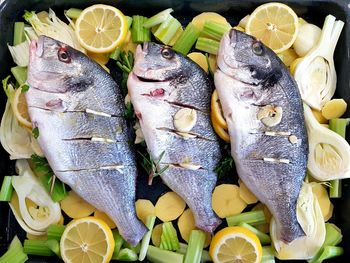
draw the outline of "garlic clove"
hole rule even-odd
[[[272,127],[277,125],[281,122],[283,110],[282,109],[280,106],[266,105],[259,110],[257,116],[258,120],[260,120],[264,125],[268,127]]]
[[[187,108],[182,108],[175,114],[173,123],[176,130],[180,132],[189,132],[195,125],[197,121],[197,114],[196,110]]]

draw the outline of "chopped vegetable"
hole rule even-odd
[[[306,55],[312,48],[316,46],[320,38],[321,34],[321,29],[317,26],[312,24],[306,23],[307,24],[300,25],[299,28],[298,34],[293,44],[293,47],[298,56],[302,57]]]
[[[191,52],[193,53],[189,53],[187,56],[197,64],[206,72],[208,72],[208,65],[206,57],[202,53],[198,52]]]
[[[253,225],[253,226],[265,223],[266,221],[264,213],[262,210],[256,210],[258,211],[254,211],[246,212],[228,217],[226,219],[228,226],[234,226],[238,225],[242,223],[245,223]]]
[[[244,222],[242,222],[237,226],[243,227],[249,230],[255,234],[259,239],[262,245],[267,245],[271,243],[271,241],[270,237],[266,234],[262,232],[250,225]]]
[[[332,204],[330,201],[328,193],[326,189],[322,184],[314,182],[310,183],[313,193],[316,197],[317,199],[322,212],[323,218],[324,216],[324,221],[328,221],[329,218],[326,218],[332,215],[333,205]]]
[[[155,207],[150,200],[142,199],[138,199],[135,203],[136,213],[139,219],[146,224],[148,216],[152,216],[156,214],[155,209]]]
[[[176,230],[171,222],[164,222],[162,226],[162,231],[160,244],[160,248],[163,249],[168,250],[175,251],[179,249],[179,241],[178,239]]]
[[[201,262],[211,262],[212,260],[210,256],[208,251],[203,249],[201,252]],[[180,248],[176,252],[180,253],[184,255],[186,254],[188,247],[188,245],[183,243],[180,243]]]
[[[174,46],[174,45],[179,38],[182,34],[184,31],[185,30],[181,27],[183,26],[179,27],[176,33],[173,37],[168,44],[170,46]]]
[[[23,248],[25,253],[27,254],[41,256],[53,256],[56,254],[47,246],[46,242],[48,241],[44,240],[30,240],[26,239],[24,242],[24,244]]]
[[[63,233],[66,227],[62,225],[56,224],[52,224],[48,227],[47,232],[47,239],[54,239],[59,241],[60,240]]]
[[[200,230],[192,230],[191,232],[187,250],[185,255],[184,262],[185,263],[200,263],[201,261],[202,252],[206,236],[204,232]]]
[[[14,23],[13,42],[13,46],[16,46],[22,43],[26,40],[24,32],[24,28],[25,26],[24,22],[16,22]]]
[[[231,29],[231,27],[229,24],[225,23],[223,24],[218,22],[212,21],[209,20],[204,23],[203,29],[201,32],[202,35],[209,38],[219,41],[220,41],[222,37],[224,34],[225,33]]]
[[[240,180],[238,181],[239,185],[239,195],[242,200],[248,204],[253,204],[257,202],[258,202],[258,200],[256,196],[251,192],[243,182],[244,181]]]
[[[65,10],[65,15],[72,19],[77,19],[80,15],[82,11],[83,10],[75,8],[71,8],[67,10]]]
[[[170,16],[170,13],[174,11],[172,8],[168,8],[149,18],[143,23],[143,26],[146,28],[150,28],[152,27],[160,24],[167,20]]]
[[[7,252],[0,257],[0,263],[23,263],[27,261],[28,260],[28,256],[27,255],[24,251],[21,243],[17,236],[15,236],[11,242],[8,248]]]
[[[333,97],[336,87],[336,73],[334,65],[333,54],[341,32],[344,25],[343,21],[336,21],[335,17],[331,15],[328,15],[325,20],[320,39],[315,47],[305,56],[302,59],[296,66],[294,76],[299,88],[303,101],[314,109],[321,110],[323,105]]]
[[[158,40],[164,44],[169,44],[173,37],[174,37],[178,30],[181,26],[180,22],[176,19],[170,15],[169,15],[168,19],[161,23],[155,32],[154,35]]]
[[[120,251],[124,242],[123,238],[122,238],[117,229],[116,229],[112,231],[113,237],[115,244],[113,252],[113,254],[112,258],[117,258]]]
[[[151,40],[151,31],[143,26],[143,25],[147,20],[147,18],[143,16],[139,16],[137,15],[132,17],[133,21],[131,31],[132,41],[135,43],[140,43],[147,42]]]
[[[275,261],[274,249],[270,246],[263,246],[262,249],[262,256],[261,263],[274,263]]]
[[[219,14],[214,12],[204,12],[198,15],[193,18],[191,23],[199,30],[202,31],[205,23],[207,21],[212,21],[217,23],[226,25],[230,26],[231,25],[227,22],[226,18]]]
[[[308,172],[315,178],[321,181],[346,178],[350,177],[350,147],[347,141],[338,134],[322,126],[315,118],[310,108],[304,104],[304,109],[305,121],[308,134],[309,146]]]
[[[312,260],[308,261],[310,263],[320,263],[327,259],[333,258],[341,255],[344,253],[344,249],[341,247],[330,246],[326,246],[322,248],[318,253]]]
[[[11,72],[15,78],[19,85],[21,85],[25,83],[27,79],[27,68],[25,67],[16,66],[11,68]]]
[[[212,54],[216,55],[218,52],[219,47],[220,43],[218,41],[214,40],[204,37],[199,37],[196,44],[195,48],[202,51]]]
[[[149,215],[151,216],[148,216],[145,224],[146,226],[149,230],[145,235],[142,240],[141,243],[140,251],[139,255],[138,260],[142,261],[145,259],[151,238],[152,233],[154,226],[156,218],[157,217],[153,215]]]
[[[312,112],[317,121],[321,124],[328,124],[328,120],[323,116],[321,111],[316,110],[312,109]]]
[[[10,201],[12,197],[13,191],[12,180],[12,176],[4,176],[0,192],[0,201]]]
[[[255,227],[264,233],[269,233],[270,219],[271,221],[272,215],[267,206],[259,202],[256,206],[253,207],[251,211],[256,211],[260,210],[264,212],[265,218],[265,223],[255,225],[254,227]]]
[[[152,232],[152,236],[151,237],[153,245],[156,245],[154,246],[158,247],[160,246],[160,242],[162,233],[162,224],[159,224],[155,226]]]
[[[14,46],[7,45],[10,52],[14,62],[19,66],[22,67],[27,67],[29,63],[29,45],[28,41],[25,41],[21,43]]]
[[[182,254],[170,251],[164,250],[161,249],[150,245],[147,252],[147,259],[152,262],[155,263],[170,263],[168,262],[175,263],[183,263],[184,256]]]
[[[240,214],[244,210],[247,205],[239,196],[239,188],[237,185],[227,184],[222,184],[215,187],[212,196],[212,206],[214,211],[220,218],[224,218],[235,215]]]
[[[277,54],[278,56],[287,67],[289,67],[292,63],[294,61],[298,58],[298,56],[294,50],[293,48],[290,48]]]
[[[112,229],[116,228],[117,227],[114,221],[105,213],[99,210],[96,210],[94,213],[94,217],[98,218],[102,220]]]
[[[127,261],[128,262],[133,261],[137,261],[138,259],[137,253],[131,249],[127,248],[122,248],[124,249],[121,249],[116,257],[113,256],[112,259],[113,260]]]
[[[331,100],[326,102],[324,106],[322,108],[322,115],[328,120],[332,119],[339,118],[345,113],[347,108],[347,104],[344,99],[333,99]]]
[[[182,34],[180,36],[175,43],[173,47],[174,50],[185,55],[188,54],[188,53],[197,40],[200,34],[200,30],[195,27],[192,23],[189,23],[186,27]]]
[[[186,204],[181,197],[174,192],[167,192],[167,193],[161,196],[158,200],[155,206],[155,210],[156,214],[157,217],[164,222],[166,222],[174,220],[178,218],[183,212],[186,206]]]
[[[72,190],[68,192],[68,196],[60,202],[61,206],[61,208],[70,218],[74,218],[74,219],[86,217],[90,215],[96,211],[96,208],[91,205],[84,200],[73,191]]]

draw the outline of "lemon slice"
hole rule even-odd
[[[246,33],[256,37],[256,38],[261,40],[264,44],[271,48],[275,53],[279,53],[291,47],[295,40],[297,36],[299,27],[299,20],[297,15],[291,8],[284,4],[272,2],[273,3],[264,4],[255,9],[248,19],[246,27]]]
[[[114,49],[122,44],[127,34],[127,22],[126,18],[121,11],[114,7],[108,5],[98,4],[84,9],[78,18],[75,25],[77,37],[81,45],[90,52],[99,53],[105,53],[113,51]]]
[[[211,113],[213,123],[216,123],[224,129],[226,129],[226,131],[228,127],[225,119],[223,116],[223,114],[220,101],[216,90],[214,90],[214,91],[211,98]]]
[[[111,230],[105,222],[94,217],[87,217],[71,221],[66,227],[61,238],[60,245],[61,256],[65,263],[102,263],[109,262],[112,256],[115,244]]]
[[[247,229],[242,227],[226,227],[215,234],[213,238],[210,246],[209,253],[214,263],[226,263],[230,262],[251,263],[256,263],[261,262],[262,254],[262,247],[260,242],[258,238],[254,233]]]
[[[13,100],[12,104],[11,104],[13,112],[16,118],[20,124],[27,128],[32,129],[32,126],[30,118],[28,113],[28,109],[27,102],[25,97],[25,93],[22,92],[22,86],[16,89]]]

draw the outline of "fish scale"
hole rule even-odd
[[[59,179],[70,186],[78,195],[101,211],[105,212],[115,222],[122,237],[132,245],[136,245],[148,230],[137,217],[134,204],[135,200],[137,170],[134,152],[129,143],[128,128],[126,122],[122,117],[125,110],[124,103],[118,86],[110,76],[103,69],[84,54],[58,41],[41,35],[37,41],[32,41],[30,48],[30,61],[28,75],[28,82],[30,87],[26,94],[28,105],[28,110],[33,126],[39,129],[38,142],[53,171]],[[61,52],[65,52],[65,56],[60,56]]]
[[[308,149],[308,140],[305,125],[302,102],[297,85],[286,68],[274,52],[253,37],[233,29],[224,35],[221,41],[218,56],[218,68],[214,76],[215,84],[227,124],[231,140],[231,152],[239,176],[244,183],[258,198],[262,203],[266,204],[276,221],[279,239],[286,243],[289,243],[305,234],[297,220],[296,211],[297,200],[306,172]],[[277,113],[276,107],[280,107],[282,113]],[[289,136],[294,136],[295,140],[291,140]],[[266,111],[267,107],[271,110]]]

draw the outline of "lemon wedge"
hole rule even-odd
[[[105,222],[94,217],[87,217],[71,221],[67,226],[61,238],[60,245],[61,256],[65,263],[79,263],[83,262],[88,263],[106,263],[110,261],[112,257],[115,244],[111,230]]]
[[[298,34],[299,25],[299,21],[298,17],[294,11],[288,6],[284,4],[280,3],[273,2],[271,3],[263,4],[255,9],[248,19],[247,24],[245,29],[247,34],[254,36],[262,41],[266,45],[272,49],[275,53],[279,53],[284,51],[291,47],[295,40]]]
[[[13,112],[16,118],[21,125],[27,128],[32,129],[32,124],[28,113],[28,109],[27,102],[25,97],[25,93],[22,92],[22,86],[16,89],[13,100],[12,104],[11,104]]]
[[[81,45],[87,50],[94,53],[105,53],[113,51],[114,49],[122,44],[127,34],[127,21],[125,15],[118,9],[109,5],[97,4],[84,9],[78,18],[75,25],[76,27],[76,35]]]
[[[242,227],[226,227],[215,234],[213,238],[210,246],[209,253],[214,263],[232,262],[249,263],[256,263],[261,262],[262,254],[262,247],[260,242],[258,238],[254,233],[247,229]]]

